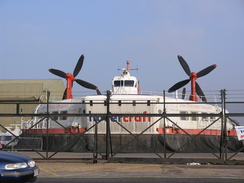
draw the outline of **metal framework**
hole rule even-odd
[[[107,91],[107,98],[104,104],[106,104],[106,113],[102,114],[95,114],[97,113],[89,114],[53,114],[49,113],[49,109],[47,106],[47,112],[45,115],[41,114],[25,113],[21,113],[20,106],[28,103],[16,103],[16,111],[12,113],[4,114],[0,113],[0,117],[33,117],[37,116],[42,117],[37,123],[31,126],[28,130],[32,129],[34,127],[39,123],[44,120],[50,121],[50,119],[62,127],[69,131],[69,132],[74,138],[83,143],[91,149],[93,149],[92,158],[94,163],[96,163],[98,159],[99,155],[104,159],[112,161],[116,159],[118,155],[124,147],[131,143],[135,140],[139,143],[143,144],[150,152],[156,155],[157,159],[153,161],[162,162],[169,162],[179,161],[179,160],[172,158],[184,146],[191,141],[196,141],[196,139],[200,134],[211,126],[217,121],[221,118],[221,124],[220,147],[218,153],[212,153],[218,162],[223,163],[227,163],[233,160],[233,159],[238,153],[243,151],[244,147],[241,148],[228,157],[227,146],[228,138],[226,132],[226,123],[228,118],[235,117],[244,117],[244,112],[226,113],[226,105],[231,104],[244,104],[244,102],[226,102],[226,90],[221,90],[220,93],[221,98],[221,102],[214,102],[213,104],[219,105],[222,107],[222,111],[217,114],[171,114],[173,113],[167,114],[165,105],[170,103],[165,102],[163,103],[164,107],[162,114],[115,114],[110,112],[110,107],[116,103],[110,103],[110,98],[111,94],[110,91]],[[182,130],[190,139],[175,151],[170,153],[166,151],[165,147],[166,139],[166,134],[164,130],[164,148],[163,152],[158,152],[158,150],[153,149],[139,139],[143,136],[146,131],[151,128],[156,124],[163,119],[165,127],[165,121],[168,120],[178,128]],[[158,117],[157,120],[152,122],[151,125],[138,134],[134,134],[119,122],[115,123],[126,131],[132,138],[118,150],[114,152],[113,147],[111,131],[110,126],[110,118],[114,116],[134,116],[143,117],[147,116],[154,117]],[[214,116],[218,118],[215,120],[200,132],[196,135],[192,136],[193,135],[187,133],[184,129],[169,117],[181,117],[183,116],[187,117],[196,116]],[[68,117],[101,117],[101,121],[96,121],[94,125],[90,127],[87,131],[80,135],[74,133],[58,122],[54,117],[62,115]],[[42,137],[46,139],[45,155],[43,155],[42,151],[36,149],[22,139],[22,135],[16,136],[10,131],[2,125],[0,123],[0,128],[4,129],[10,133],[15,137],[10,143],[16,139],[23,142],[28,147],[33,151],[40,155],[44,159],[50,159],[63,150],[63,147],[61,147],[54,152],[50,152],[48,148],[48,135],[48,126],[47,129],[47,133]],[[106,125],[106,131],[105,138],[106,150],[104,154],[98,151],[99,146],[98,139],[98,124],[105,121]],[[92,129],[94,129],[94,144],[87,144],[83,137]],[[49,105],[49,100],[45,104]],[[165,98],[165,91],[163,94]],[[7,105],[10,103],[3,103]],[[97,105],[94,102],[93,105]],[[208,162],[211,159],[207,159]]]

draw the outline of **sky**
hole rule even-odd
[[[217,68],[207,75],[197,80],[202,89],[205,93],[225,89],[229,91],[244,91],[244,86],[243,82],[244,74],[243,70],[244,66],[243,54],[244,44],[244,0],[127,0],[16,0],[0,0],[0,58],[1,62],[0,73],[0,79],[58,79],[58,77],[50,73],[48,69],[53,68],[72,73],[75,66],[81,54],[85,54],[85,60],[81,71],[76,78],[85,80],[98,86],[103,93],[111,88],[111,82],[114,76],[122,74],[117,68],[125,68],[127,59],[131,61],[131,68],[138,68],[138,71],[131,71],[131,75],[136,76],[140,81],[142,91],[157,91],[168,90],[171,86],[180,81],[188,78],[178,61],[177,55],[181,55],[187,62],[192,72],[197,72],[213,64],[217,64]],[[74,90],[82,91],[87,90],[74,83]],[[187,84],[187,91],[190,91],[190,84]]]

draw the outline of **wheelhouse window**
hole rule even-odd
[[[114,81],[114,86],[117,87],[123,86],[128,87],[133,87],[135,82],[134,80],[116,80],[118,81]]]
[[[114,81],[114,86],[116,87],[123,86],[123,80],[116,80],[118,81]]]
[[[134,86],[134,80],[125,80],[125,86],[132,87]]]

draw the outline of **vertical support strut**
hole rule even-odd
[[[46,91],[47,93],[46,92],[47,96],[47,116],[48,114],[47,118],[46,131],[46,159],[48,159],[48,151],[49,151],[48,146],[49,142],[48,144],[48,137],[49,139],[48,135],[49,131],[48,133],[49,125],[49,116],[50,118],[49,113],[49,106],[50,92],[49,90]]]
[[[108,89],[107,93],[107,97],[106,101],[107,107],[106,122],[106,160],[108,160],[109,156],[109,148],[111,145],[110,129],[110,122],[109,118],[110,110],[110,101],[111,93]]]
[[[164,117],[164,158],[166,158],[166,117]],[[163,92],[164,102],[164,106],[163,115],[167,114],[166,113],[166,106],[165,101],[166,103],[165,98],[166,98],[165,95],[165,89]]]
[[[97,163],[98,151],[97,153],[98,147],[98,123],[96,119],[95,121],[95,130],[94,139],[94,143],[93,158],[93,163]]]
[[[225,102],[226,96],[226,90],[224,89],[225,90],[221,90],[221,96],[222,106],[222,110],[221,127],[221,133],[220,150],[220,159],[224,160],[225,162],[226,158],[224,155],[226,154],[226,148],[227,144],[226,139],[226,120],[227,122],[226,117],[226,100]]]

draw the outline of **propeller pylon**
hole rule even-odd
[[[84,59],[84,55],[82,54],[79,59],[74,69],[73,74],[69,73],[66,73],[60,70],[50,68],[49,71],[53,74],[62,78],[66,79],[67,83],[66,84],[66,90],[65,90],[63,99],[72,99],[73,97],[72,92],[73,82],[75,81],[82,86],[88,89],[92,89],[97,91],[97,94],[101,94],[101,93],[98,88],[98,87],[94,85],[83,80],[77,79],[75,78],[79,73],[83,65]]]
[[[191,91],[190,100],[194,101],[198,101],[198,99],[197,95],[201,98],[203,102],[207,102],[206,98],[202,90],[197,82],[196,83],[197,78],[199,78],[208,74],[214,69],[218,66],[215,64],[212,65],[202,70],[197,73],[195,72],[191,72],[190,68],[186,61],[184,60],[182,56],[178,55],[178,59],[182,67],[186,73],[189,77],[189,79],[184,80],[177,83],[171,87],[168,91],[169,93],[175,91],[189,83],[191,80]]]

